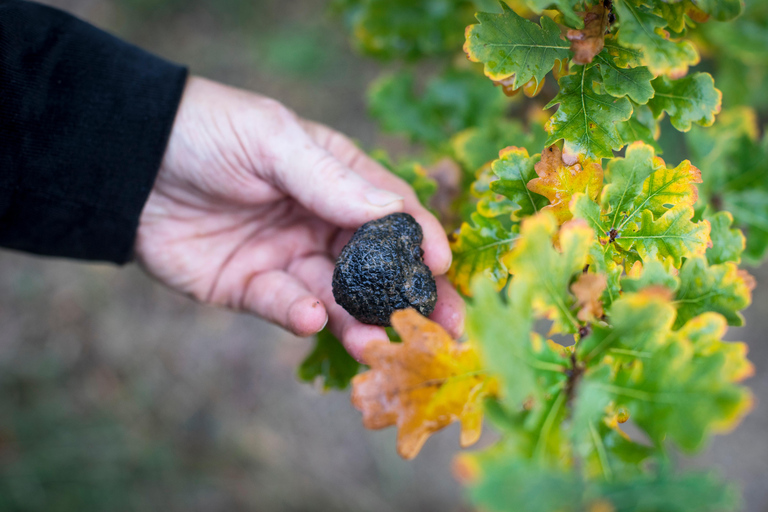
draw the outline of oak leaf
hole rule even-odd
[[[633,111],[632,103],[627,97],[616,98],[593,85],[602,83],[602,77],[596,65],[574,66],[571,74],[564,76],[558,81],[560,88],[558,95],[544,107],[549,108],[559,104],[557,112],[547,121],[546,130],[550,135],[546,144],[552,144],[563,138],[565,142],[565,149],[570,152],[579,154],[591,159],[614,157],[613,150],[618,150],[625,145],[617,129],[617,124],[629,120]]]
[[[503,12],[499,14],[479,12],[476,16],[479,22],[466,28],[464,50],[471,62],[483,62],[485,75],[496,82],[512,77],[511,89],[518,89],[532,79],[539,83],[554,66],[557,60],[567,58],[569,54],[568,43],[560,38],[560,30],[557,24],[546,16],[541,17],[540,25],[523,18],[506,5],[502,4]]]
[[[548,148],[542,153],[541,160],[535,164],[535,171],[539,177],[529,181],[527,185],[528,189],[549,199],[550,204],[541,210],[552,211],[560,224],[573,217],[568,206],[574,193],[583,192],[595,199],[601,191],[603,180],[603,170],[599,163],[595,162],[576,163],[568,163],[564,161],[562,153],[558,147],[553,145]]]
[[[473,278],[478,275],[483,275],[492,280],[497,290],[501,289],[506,283],[509,276],[509,272],[504,262],[519,237],[518,233],[506,227],[500,220],[483,216],[475,212],[471,217],[471,223],[463,223],[456,239],[451,245],[453,256],[453,261],[448,273],[449,279],[466,295],[471,295],[470,284]]]
[[[403,343],[391,343],[387,341],[374,341],[365,348],[362,358],[372,369],[353,378],[352,405],[363,413],[363,423],[366,428],[379,429],[394,425],[398,428],[397,451],[405,459],[415,458],[429,435],[458,420],[462,427],[460,443],[463,448],[477,442],[481,432],[483,398],[493,393],[496,385],[482,370],[479,357],[473,345],[454,341],[441,327],[413,310],[395,311],[391,318],[392,326],[402,339]]]

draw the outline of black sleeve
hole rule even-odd
[[[186,69],[166,62],[63,12],[31,2],[19,0],[0,0],[0,246],[45,255],[126,263],[131,257],[139,217],[158,170],[186,80]]]

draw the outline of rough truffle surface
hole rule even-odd
[[[421,227],[408,213],[395,213],[367,223],[358,229],[343,249],[337,261],[333,277],[333,294],[336,302],[362,323],[389,327],[391,314],[396,310],[412,307],[426,317],[434,310],[437,299],[436,284],[431,272],[424,262],[421,244],[423,236]]]

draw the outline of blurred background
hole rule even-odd
[[[416,461],[404,462],[395,454],[395,431],[365,432],[359,414],[350,407],[348,392],[325,392],[296,380],[296,368],[313,345],[254,318],[200,306],[159,287],[136,268],[78,264],[0,251],[0,511],[242,511],[468,511],[451,473],[451,460],[458,447],[458,428],[450,428],[430,439]],[[399,139],[381,136],[365,111],[365,88],[379,73],[379,64],[352,53],[342,24],[328,15],[326,1],[312,0],[45,0],[159,55],[190,66],[191,72],[277,98],[306,118],[316,119],[354,137],[366,148],[385,147],[395,154],[408,149]],[[686,465],[713,468],[742,487],[747,512],[768,512],[768,398],[768,322],[768,268],[751,269],[758,282],[753,305],[746,313],[748,327],[730,330],[729,339],[748,341],[757,373],[747,383],[757,396],[757,406],[734,433],[718,437],[704,453]]]

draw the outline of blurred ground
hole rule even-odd
[[[394,452],[394,431],[366,432],[344,393],[324,394],[295,380],[295,368],[311,345],[253,318],[199,306],[158,287],[133,266],[125,269],[57,261],[0,251],[0,510],[59,511],[145,510],[188,511],[466,511],[449,465],[458,443],[457,429],[451,428],[430,440],[416,462],[402,462]],[[340,25],[324,16],[325,1],[299,0],[47,0],[49,4],[61,7],[167,58],[190,65],[192,72],[280,99],[304,116],[324,122],[357,138],[368,148],[383,143],[365,114],[364,89],[379,67],[351,53]],[[692,465],[714,467],[743,486],[746,512],[768,512],[768,398],[768,355],[768,285],[767,268],[756,272],[758,284],[753,307],[747,312],[747,328],[731,330],[729,338],[749,341],[757,375],[748,382],[759,399],[754,411],[733,434],[719,437]]]

